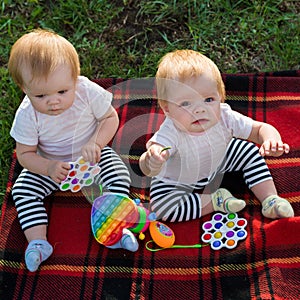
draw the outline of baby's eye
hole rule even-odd
[[[39,94],[41,95],[35,95],[36,98],[42,98],[46,95]]]
[[[63,94],[67,92],[67,90],[62,90],[57,92],[60,94]]]
[[[209,103],[214,101],[214,98],[210,97],[207,98],[203,101]]]
[[[181,108],[182,107],[186,107],[191,105],[191,102],[189,101],[184,101],[180,103]]]

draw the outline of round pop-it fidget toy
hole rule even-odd
[[[134,201],[128,198],[121,195],[115,194],[105,194],[95,199],[93,203],[91,214],[91,225],[93,234],[96,240],[100,243],[106,246],[112,245],[119,241],[123,233],[123,228],[128,228],[134,225],[138,219],[139,215],[137,206]]]
[[[94,181],[94,177],[99,173],[101,169],[100,168],[97,164],[93,164],[89,162],[87,162],[81,157],[74,162],[70,162],[70,167],[71,167],[67,176],[60,184],[59,188],[63,191],[71,190],[73,192],[78,192],[82,187],[86,186],[90,186]]]
[[[229,213],[227,214],[217,213],[213,215],[211,220],[206,222],[201,226],[204,231],[201,238],[204,243],[210,243],[212,249],[218,250],[224,247],[231,249],[237,246],[237,242],[246,238],[247,237],[247,233],[245,229],[247,223],[246,219],[238,217],[236,213]]]

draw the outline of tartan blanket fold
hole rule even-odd
[[[1,299],[221,299],[298,299],[300,292],[300,132],[299,124],[300,112],[300,71],[288,71],[256,74],[223,74],[227,95],[227,101],[232,108],[257,120],[268,122],[278,128],[283,138],[291,146],[291,152],[278,158],[268,158],[267,161],[280,195],[290,201],[295,211],[295,217],[290,219],[270,220],[262,216],[260,203],[246,187],[240,174],[229,174],[224,177],[221,185],[227,188],[238,197],[247,200],[247,207],[237,215],[247,220],[247,236],[245,240],[241,240],[234,249],[223,248],[215,251],[209,245],[198,248],[173,248],[155,252],[150,251],[144,246],[151,238],[149,232],[145,232],[145,239],[139,241],[139,250],[134,253],[123,250],[110,250],[96,242],[92,233],[90,223],[91,206],[82,192],[75,193],[58,191],[47,198],[46,203],[49,216],[48,238],[54,249],[53,255],[34,273],[28,272],[24,264],[24,253],[27,243],[19,225],[10,192],[11,188],[20,168],[14,152],[0,222],[0,261]],[[128,167],[132,178],[131,194],[132,198],[139,198],[146,204],[149,200],[149,189],[150,179],[142,175],[138,166],[138,158],[145,149],[145,143],[158,128],[164,117],[157,104],[153,79],[119,79],[107,78],[93,80],[98,84],[111,91],[115,97],[113,103],[119,115],[121,125],[110,144],[121,156]],[[175,245],[205,244],[201,241],[203,223],[211,219],[212,214],[197,220],[180,223],[167,223],[175,233]]]

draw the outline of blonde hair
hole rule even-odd
[[[16,41],[11,50],[8,66],[9,71],[14,81],[21,87],[24,85],[24,80],[22,70],[27,67],[30,69],[32,76],[31,80],[42,77],[47,78],[49,74],[53,72],[59,65],[67,65],[71,67],[72,77],[75,81],[80,73],[80,64],[78,55],[73,45],[64,38],[52,31],[41,29],[37,29],[24,35]]]
[[[160,105],[165,104],[168,98],[168,84],[169,80],[183,82],[188,79],[199,76],[207,72],[211,72],[212,76],[216,80],[217,86],[218,91],[221,97],[221,101],[224,102],[225,100],[225,87],[222,79],[221,74],[218,68],[213,61],[204,55],[200,53],[193,50],[177,50],[166,54],[159,62],[158,69],[156,75],[156,83],[158,99]]]

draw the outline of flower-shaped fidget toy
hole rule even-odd
[[[69,188],[72,192],[76,192],[79,191],[82,187],[86,186],[90,186],[94,181],[94,177],[99,173],[101,169],[100,168],[97,164],[93,164],[89,162],[87,162],[81,157],[74,162],[70,162],[71,167],[67,176],[60,184],[59,188],[63,191],[69,190]]]
[[[227,214],[217,213],[213,215],[212,220],[206,222],[201,226],[204,232],[201,238],[204,243],[210,243],[212,250],[218,250],[224,247],[231,249],[236,247],[239,240],[243,240],[247,237],[247,233],[245,229],[247,223],[246,219],[242,218],[238,218],[237,213],[229,213]]]

